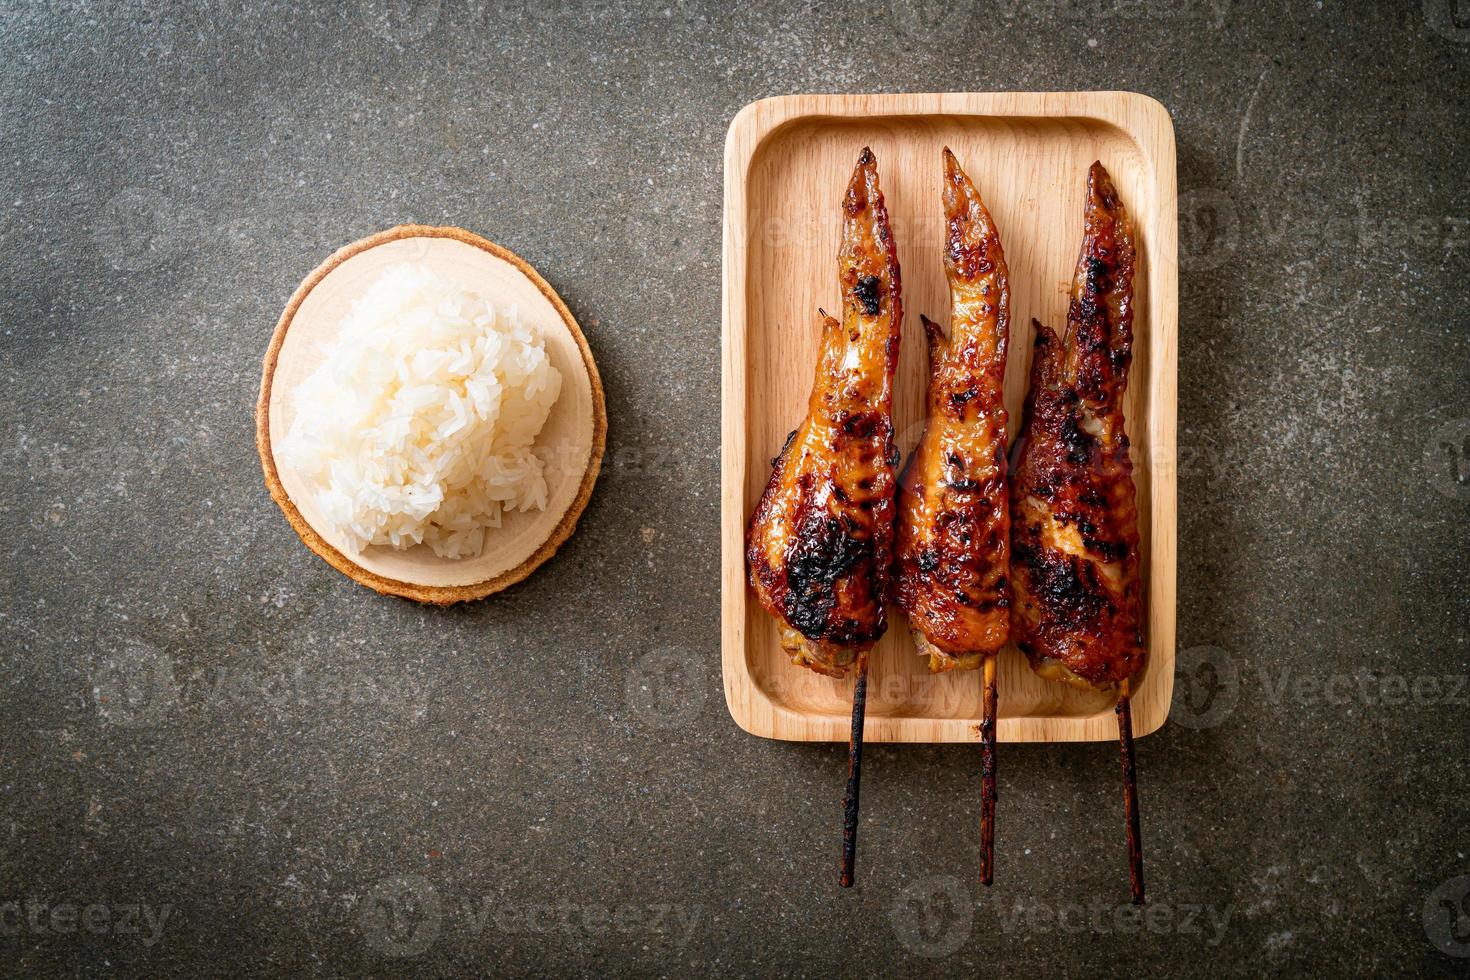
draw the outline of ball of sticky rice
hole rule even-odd
[[[284,462],[306,480],[316,507],[355,554],[371,544],[405,548],[424,543],[446,559],[477,556],[485,549],[487,529],[499,528],[506,510],[544,509],[548,499],[545,466],[534,445],[560,392],[562,377],[547,357],[541,332],[512,306],[502,306],[421,264],[406,263],[389,267],[353,305],[315,372],[291,393],[292,423],[280,450]]]

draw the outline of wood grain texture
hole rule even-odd
[[[512,252],[467,231],[453,227],[399,226],[350,244],[334,253],[297,288],[278,322],[264,359],[261,390],[257,404],[256,439],[268,489],[306,545],[343,574],[381,593],[439,605],[479,599],[521,581],[553,555],[573,531],[595,485],[605,447],[607,421],[600,376],[588,344],[570,310],[534,268]],[[475,558],[443,559],[426,546],[403,549],[372,545],[353,556],[338,533],[320,516],[305,481],[278,459],[274,448],[290,428],[292,410],[288,394],[321,363],[323,343],[336,336],[343,316],[386,267],[405,261],[428,265],[447,278],[484,293],[498,304],[516,305],[522,315],[541,328],[548,357],[563,377],[562,390],[536,442],[546,461],[547,509],[507,513],[501,527],[487,534],[484,552]]]
[[[817,350],[812,312],[835,303],[840,194],[859,151],[868,144],[877,156],[902,268],[907,318],[896,386],[895,426],[905,458],[920,436],[926,379],[920,312],[944,322],[949,304],[942,262],[941,150],[949,145],[978,188],[998,225],[1010,269],[1012,333],[1004,393],[1014,440],[1031,360],[1031,317],[1062,328],[1081,234],[1086,170],[1095,159],[1107,165],[1137,225],[1140,253],[1134,359],[1126,403],[1139,505],[1148,660],[1131,685],[1133,721],[1138,738],[1157,729],[1167,716],[1174,670],[1176,531],[1177,195],[1173,125],[1159,102],[1132,93],[1000,93],[984,94],[786,96],[753,103],[736,116],[728,132],[725,161],[722,388],[722,663],[727,703],[738,725],[754,734],[787,740],[842,741],[847,737],[854,680],[835,681],[791,665],[779,644],[776,628],[747,588],[742,545],[744,529],[786,435],[802,419]],[[865,739],[883,742],[977,741],[983,701],[979,671],[929,675],[926,660],[916,654],[903,613],[891,607],[889,632],[871,654]],[[1111,698],[1037,678],[1013,645],[999,656],[999,741],[1113,740],[1119,736]]]

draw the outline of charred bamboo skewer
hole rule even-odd
[[[1008,271],[997,228],[973,182],[947,147],[943,154],[942,205],[946,221],[944,260],[951,304],[948,332],[921,316],[928,341],[929,372],[925,429],[900,481],[894,599],[907,612],[918,651],[928,657],[931,672],[984,667],[984,715],[982,726],[981,878],[987,886],[993,879],[995,784],[996,655],[1009,638],[1009,583],[1010,521],[1007,492],[1007,413],[1002,399],[1009,332]]]
[[[839,883],[842,888],[853,885],[858,823],[860,782],[867,682],[867,655],[860,657],[854,693],[849,748],[848,777],[843,809],[843,825],[842,848],[839,873]]]
[[[996,720],[998,696],[996,678],[998,657],[992,654],[985,658],[983,670],[983,714],[981,728],[982,756],[981,881],[986,887],[992,885],[994,866],[994,828],[996,799]]]
[[[776,619],[783,645],[795,664],[834,678],[857,668],[845,809],[840,884],[851,885],[855,852],[868,652],[886,630],[886,598],[892,566],[897,455],[893,437],[892,392],[902,327],[902,305],[899,263],[872,151],[864,147],[841,202],[844,223],[837,261],[842,300],[842,322],[819,311],[820,351],[806,417],[787,440],[747,530],[746,553],[751,585],[763,607]]]
[[[1073,281],[1066,331],[1060,338],[1049,328],[1036,322],[1035,358],[1011,482],[1013,634],[1037,674],[1091,690],[1116,692],[1132,899],[1141,904],[1144,895],[1129,680],[1144,665],[1137,511],[1123,404],[1131,358],[1135,246],[1131,222],[1107,170],[1096,161],[1087,175],[1083,242]]]
[[[1124,815],[1128,852],[1131,901],[1136,905],[1144,905],[1145,893],[1139,810],[1137,796],[1136,765],[1132,729],[1129,679],[1121,681],[1119,698],[1115,710],[1119,728],[1120,752],[1124,789]]]

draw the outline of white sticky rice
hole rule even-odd
[[[487,529],[500,527],[504,510],[545,509],[548,494],[543,461],[532,449],[560,390],[562,378],[548,359],[539,330],[519,317],[515,306],[501,308],[422,265],[402,264],[387,268],[343,320],[338,337],[325,348],[325,361],[292,395],[293,422],[280,450],[284,461],[306,480],[317,508],[354,553],[372,544],[405,548],[423,543],[446,559],[480,555]]]

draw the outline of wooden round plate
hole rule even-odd
[[[590,496],[606,445],[606,413],[598,370],[578,324],[559,296],[530,265],[508,250],[458,228],[409,225],[391,229],[341,248],[309,275],[292,296],[275,329],[266,354],[257,412],[256,438],[268,489],[304,543],[336,569],[378,592],[438,605],[482,598],[526,578],[570,536]],[[443,559],[425,545],[403,550],[374,545],[351,557],[342,540],[322,519],[301,478],[278,459],[272,446],[288,432],[293,414],[287,396],[320,364],[322,343],[333,337],[352,302],[364,293],[385,267],[404,261],[423,263],[503,304],[516,304],[522,315],[542,326],[546,351],[563,378],[560,394],[536,443],[546,455],[547,509],[503,515],[503,527],[487,532],[484,552],[476,558]]]

